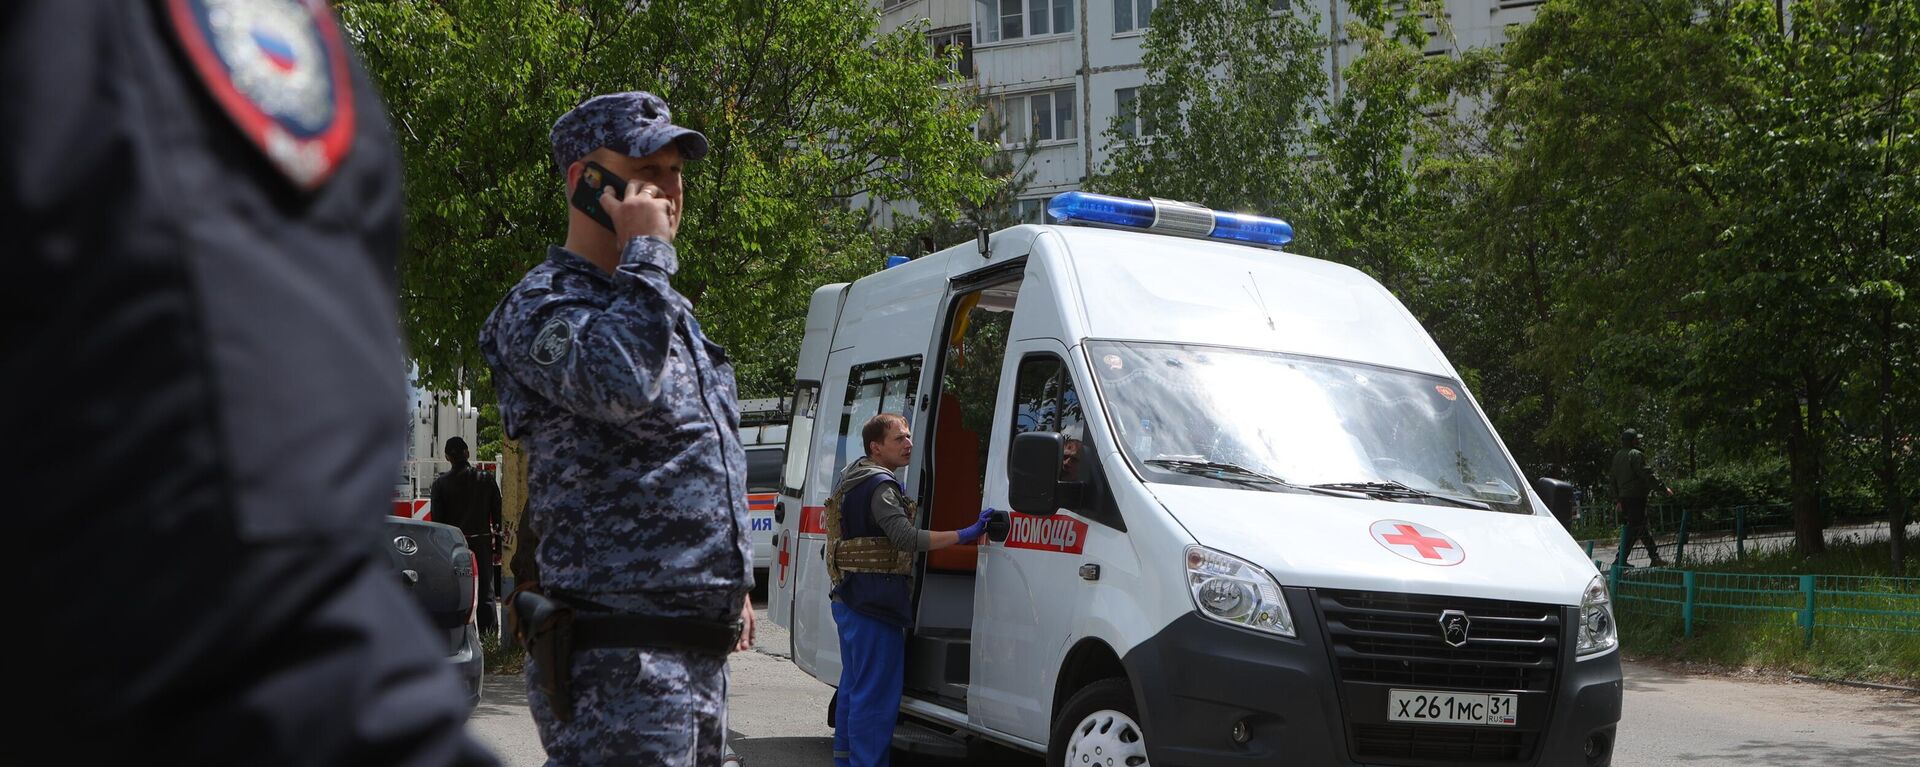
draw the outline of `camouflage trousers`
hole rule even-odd
[[[538,689],[536,664],[530,657],[526,666],[528,701],[551,767],[642,765],[668,767],[720,767],[727,730],[725,708],[728,680],[725,657],[639,648],[610,648],[576,652],[571,673],[574,716],[570,722],[557,722],[543,692]]]

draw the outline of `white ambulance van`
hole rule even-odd
[[[1023,225],[814,293],[801,353],[776,530],[771,617],[791,630],[795,664],[833,685],[841,669],[823,556],[821,509],[840,469],[863,452],[859,428],[880,411],[905,414],[916,435],[912,463],[899,473],[929,529],[958,529],[987,507],[1013,512],[985,541],[919,557],[902,709],[908,728],[1046,754],[1049,765],[1609,765],[1623,694],[1613,615],[1604,581],[1528,483],[1449,362],[1406,309],[1377,282],[1349,267],[1278,251],[1292,233],[1284,222],[1160,201],[1137,201],[1071,192],[1052,199],[1049,212],[1071,225]]]
[[[740,400],[741,419],[740,436],[747,461],[746,483],[753,565],[757,584],[768,584],[773,558],[774,513],[778,497],[779,479],[783,469],[790,409],[783,397]]]

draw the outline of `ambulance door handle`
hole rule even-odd
[[[773,516],[776,524],[784,524],[785,509],[784,500],[776,504]]]
[[[985,533],[990,540],[997,543],[1005,541],[1010,530],[1010,519],[1006,511],[995,510],[988,520]]]

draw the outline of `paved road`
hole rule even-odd
[[[1620,749],[1614,763],[1618,767],[1801,765],[1841,767],[1920,766],[1920,696],[1816,684],[1785,684],[1683,675],[1637,664],[1629,664]]]
[[[1615,767],[1731,767],[1761,764],[1833,767],[1920,767],[1920,696],[1815,684],[1797,684],[1684,675],[1645,664],[1628,663],[1625,710]],[[731,725],[735,746],[747,759],[748,767],[831,767],[830,731],[823,717],[832,689],[800,672],[785,656],[789,647],[787,633],[763,620],[756,653],[735,654],[732,661]],[[468,729],[497,752],[507,767],[537,767],[545,761],[526,707],[524,684],[518,676],[488,678],[483,702]],[[980,765],[1038,766],[1041,761],[1003,754]],[[955,762],[895,760],[900,767],[958,767]]]

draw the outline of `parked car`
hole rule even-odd
[[[391,516],[387,518],[382,546],[402,585],[419,603],[439,636],[444,636],[447,662],[454,667],[465,684],[469,712],[478,705],[484,669],[484,657],[476,621],[477,568],[473,553],[468,547],[461,530],[449,525]]]

